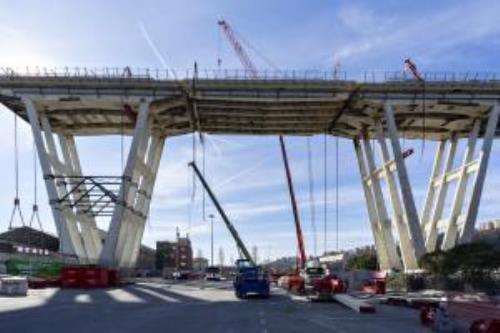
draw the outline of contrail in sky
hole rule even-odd
[[[148,45],[156,57],[157,59],[161,64],[164,69],[168,70],[168,68],[167,63],[165,59],[150,36],[142,21],[138,20],[137,23],[140,30],[141,34],[148,44]]]

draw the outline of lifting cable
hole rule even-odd
[[[323,177],[324,182],[323,187],[323,209],[324,243],[324,256],[327,252],[327,231],[328,209],[327,205],[328,197],[328,157],[327,152],[328,148],[327,144],[328,134],[326,131],[324,134],[324,140],[323,144],[324,152],[324,173]]]
[[[192,160],[195,164],[197,160],[197,158],[196,160],[197,150],[196,139],[196,135],[195,131],[193,131],[192,138]],[[193,203],[195,199],[196,193],[196,176],[194,170],[192,173],[192,186],[191,199],[191,203]]]
[[[313,242],[314,256],[317,257],[317,241],[316,218],[316,213],[314,193],[314,181],[312,161],[312,157],[311,138],[307,136],[307,156],[308,166],[309,188],[309,201],[311,217],[311,223],[313,235]]]
[[[125,110],[123,109],[120,114],[120,154],[121,162],[120,168],[121,168],[120,172],[123,176],[124,168],[124,114]]]
[[[205,145],[203,140],[201,141],[202,149],[202,174],[205,179],[206,176],[206,150]],[[202,191],[202,219],[205,223],[206,221],[206,191]]]
[[[426,125],[426,84],[424,80],[422,80],[422,118],[423,116],[422,125],[422,135],[421,154],[420,159],[422,159],[424,154],[425,146]]]
[[[11,215],[9,223],[9,230],[11,230],[16,212],[17,211],[21,221],[22,226],[25,227],[24,218],[21,209],[20,205],[19,192],[19,159],[17,131],[17,116],[18,115],[14,114],[14,158],[15,180],[15,191],[14,206]]]
[[[33,143],[33,161],[34,183],[34,199],[32,211],[32,215],[31,215],[29,223],[29,227],[32,228],[34,220],[38,223],[39,229],[43,233],[43,229],[40,217],[39,216],[38,204],[37,185],[38,180],[37,163],[36,165],[37,158],[37,154],[36,150],[35,143]],[[42,240],[43,242],[43,237]]]
[[[335,207],[336,205],[335,211],[336,216],[335,214],[336,242],[336,251],[339,251],[339,139],[338,135],[335,139],[335,152],[336,156],[335,175],[335,187],[336,185],[335,194]]]

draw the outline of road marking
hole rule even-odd
[[[139,290],[142,292],[148,294],[157,298],[168,302],[178,303],[181,302],[177,299],[154,291],[146,288],[136,287],[133,288]]]
[[[88,294],[78,294],[77,296],[76,294],[74,299],[76,303],[91,303],[92,301],[92,299],[90,295]]]
[[[111,298],[117,302],[126,303],[144,303],[145,301],[137,296],[136,296],[129,292],[124,289],[114,289],[110,290],[106,290],[106,292]]]

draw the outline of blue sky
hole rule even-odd
[[[147,43],[139,27],[142,22],[170,69],[191,69],[195,60],[203,68],[213,69],[220,54],[223,68],[241,68],[240,63],[217,28],[216,20],[224,17],[249,41],[281,68],[331,70],[338,58],[344,71],[351,72],[401,70],[403,58],[410,56],[423,71],[498,71],[498,54],[500,50],[500,3],[493,1],[257,1],[4,1],[0,3],[0,66],[123,66],[161,68],[161,64]],[[291,212],[277,139],[273,137],[210,136],[206,147],[207,175],[226,209],[249,246],[258,245],[261,258],[295,254],[296,245]],[[201,248],[205,256],[209,254],[209,225],[201,219],[201,193],[199,185],[195,202],[190,201],[190,174],[186,166],[192,155],[190,136],[170,138],[167,142],[144,241],[151,246],[156,240],[174,238],[176,226],[191,234],[195,250]],[[350,248],[372,242],[355,160],[350,141],[340,140],[340,248]],[[0,113],[0,154],[2,179],[0,185],[5,190],[0,193],[0,230],[7,229],[14,194],[12,133],[14,116],[2,107]],[[77,139],[85,173],[120,173],[119,137]],[[308,185],[306,138],[288,138],[291,164],[298,196],[308,252],[313,252]],[[420,142],[406,141],[405,146],[415,148],[416,153],[407,160],[417,206],[421,207],[434,152],[434,144],[426,144],[424,155],[420,154]],[[27,125],[21,123],[21,199],[25,218],[29,218],[33,194],[32,140]],[[496,204],[495,189],[499,186],[500,148],[495,144],[479,216],[480,220],[499,217],[500,211]],[[312,137],[317,230],[323,231],[323,137]],[[328,249],[335,249],[334,165],[335,161],[334,139],[328,139],[328,147]],[[216,247],[223,246],[227,259],[235,255],[234,245],[227,232],[216,217]],[[54,230],[44,188],[39,186],[41,212],[45,229]],[[268,67],[254,52],[249,52],[260,69]],[[323,233],[318,231],[319,249],[323,249]],[[214,212],[209,202],[206,212]]]

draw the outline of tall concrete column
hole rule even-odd
[[[381,235],[382,235],[381,227],[378,220],[375,206],[375,202],[371,188],[368,184],[368,180],[369,178],[365,160],[359,139],[355,138],[353,142],[358,163],[362,185],[367,205],[368,215],[373,236],[378,260],[379,262],[380,270],[385,271],[393,270],[389,261],[389,258],[385,242]]]
[[[486,173],[490,155],[499,117],[500,107],[497,101],[490,111],[482,146],[478,162],[479,164],[473,188],[468,209],[466,213],[465,220],[462,230],[461,230],[459,242],[462,243],[466,243],[471,241],[474,233],[474,228],[477,217],[482,190],[484,186],[484,182],[486,177]]]
[[[442,245],[442,249],[445,250],[449,249],[455,246],[458,236],[458,226],[459,220],[464,203],[466,192],[469,174],[467,170],[468,166],[473,160],[476,143],[480,127],[480,120],[478,119],[474,121],[469,138],[462,165],[460,171],[458,181],[454,198],[450,217],[448,221],[447,228]]]
[[[418,260],[425,252],[425,248],[424,241],[416,207],[413,196],[405,164],[402,154],[397,128],[391,103],[387,102],[384,105],[384,113],[387,126],[387,131],[391,144],[394,158],[403,201],[404,209],[409,230],[414,253]]]
[[[147,140],[147,136],[145,135],[148,131],[149,102],[144,100],[140,104],[139,111],[137,117],[132,141],[123,175],[123,179],[120,188],[118,197],[120,201],[115,207],[100,259],[100,264],[107,266],[117,266],[123,255],[123,246],[125,245],[126,231],[130,223],[134,223],[130,219],[130,214],[133,214],[128,207],[127,202],[130,198],[130,194],[133,187],[138,185],[133,183],[134,172],[138,163],[140,149],[145,145],[143,140]],[[119,243],[121,251],[118,251]]]
[[[382,162],[382,166],[389,189],[391,203],[393,208],[394,218],[394,222],[399,238],[401,254],[405,270],[415,270],[419,268],[416,254],[410,238],[410,234],[402,206],[395,176],[389,167],[391,160],[382,126],[380,120],[376,119],[375,125],[377,140],[379,145]],[[396,173],[399,170],[395,169]]]

